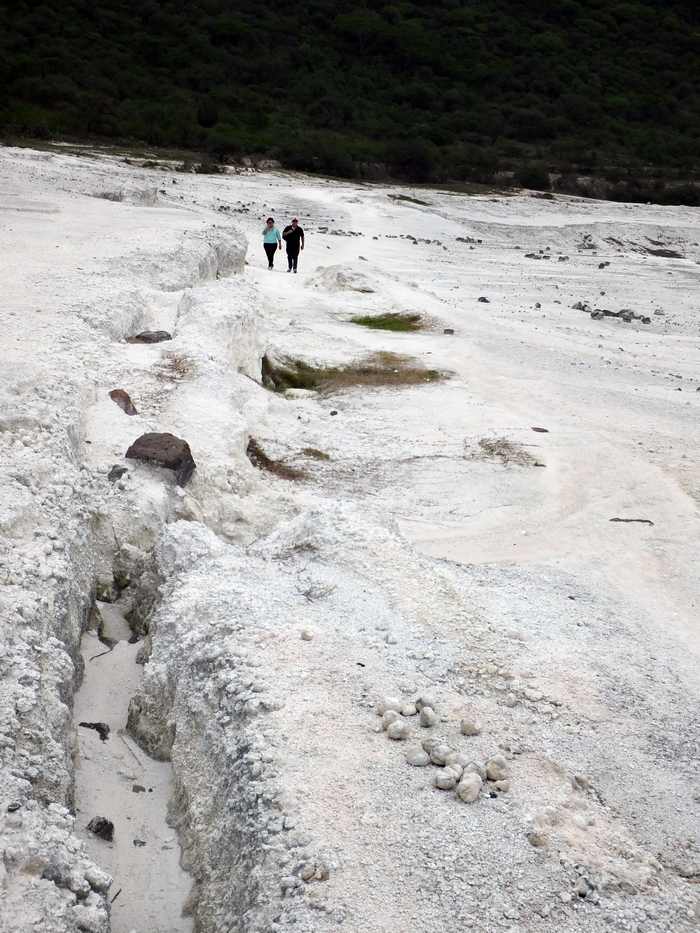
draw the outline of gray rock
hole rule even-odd
[[[487,760],[486,765],[486,775],[489,780],[494,781],[500,781],[505,780],[508,776],[507,764],[505,758],[501,755],[496,755]]]
[[[418,711],[414,703],[407,703],[402,706],[401,711],[401,715],[405,717],[411,717],[417,715]]]
[[[437,715],[434,710],[428,706],[423,706],[420,711],[420,725],[426,728],[434,726],[437,722]]]
[[[475,736],[481,734],[481,726],[473,720],[467,719],[462,719],[460,725],[461,733],[466,736]]]
[[[463,802],[470,803],[476,801],[483,785],[482,781],[478,774],[471,772],[464,775],[457,786],[456,791],[457,795]]]
[[[451,790],[457,785],[457,776],[451,769],[442,769],[435,774],[434,783],[437,788],[443,790]]]
[[[472,760],[467,763],[464,768],[464,771],[470,773],[476,773],[480,777],[483,782],[487,779],[486,768],[483,764]]]
[[[432,695],[427,694],[423,694],[416,700],[415,705],[419,711],[423,709],[423,707],[428,707],[432,709],[432,710],[436,710],[437,706],[435,699]]]
[[[397,721],[401,718],[399,713],[392,709],[385,711],[382,717],[382,727],[386,730],[393,723]]]
[[[406,754],[406,762],[413,767],[424,767],[430,764],[430,757],[427,752],[419,749],[413,749]]]
[[[528,842],[535,848],[544,848],[548,843],[547,837],[544,833],[537,831],[531,831],[527,833]]]
[[[448,744],[436,744],[428,752],[433,763],[439,766],[444,766],[447,757],[453,749]]]
[[[411,732],[407,723],[400,721],[393,721],[387,728],[387,734],[390,739],[395,740],[405,740]]]
[[[391,710],[401,713],[402,702],[399,698],[391,696],[386,696],[379,700],[376,706],[376,711],[379,716],[383,716],[386,711]]]

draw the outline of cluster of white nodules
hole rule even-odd
[[[471,803],[477,800],[484,788],[491,794],[509,792],[510,784],[507,763],[503,755],[495,754],[483,762],[475,760],[472,755],[455,747],[446,740],[438,737],[429,737],[422,740],[420,748],[411,748],[406,755],[406,762],[413,767],[425,767],[432,764],[438,768],[433,780],[434,786],[440,790],[454,790],[458,798],[465,803]],[[382,728],[392,740],[405,740],[411,736],[410,717],[416,717],[420,728],[430,729],[438,724],[437,701],[431,695],[421,695],[413,702],[406,703],[397,697],[385,696],[376,704],[376,711],[382,722]],[[463,718],[460,722],[460,734],[466,738],[481,735],[481,725],[471,718]]]

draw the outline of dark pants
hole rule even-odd
[[[298,259],[299,255],[299,250],[293,251],[288,248],[287,251],[287,256],[289,269],[297,270]]]
[[[267,255],[269,266],[271,268],[273,267],[274,263],[275,252],[277,251],[278,247],[277,243],[264,243],[264,249]]]

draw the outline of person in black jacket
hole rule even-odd
[[[293,218],[292,222],[283,231],[282,236],[286,243],[286,247],[288,262],[288,272],[292,272],[297,273],[298,258],[300,250],[304,250],[304,234],[303,229],[299,226],[297,218]]]

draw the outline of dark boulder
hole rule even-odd
[[[138,343],[149,344],[172,340],[172,334],[166,331],[145,331],[125,339],[127,343],[137,344]]]
[[[185,487],[196,467],[190,448],[188,443],[170,433],[147,433],[140,436],[129,448],[126,453],[126,458],[145,461],[175,471],[177,484]]]

